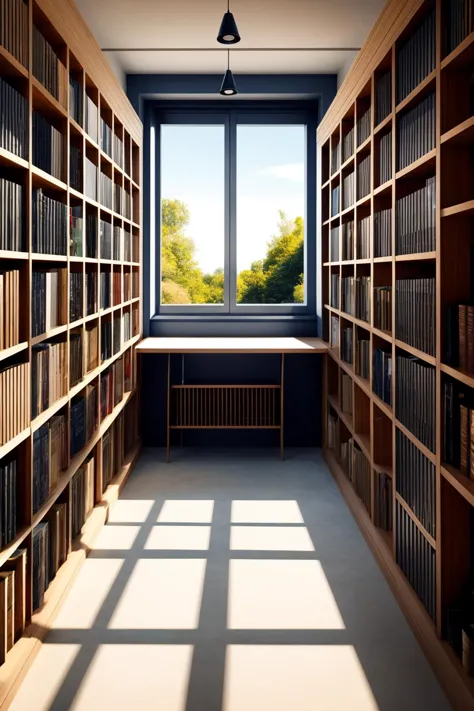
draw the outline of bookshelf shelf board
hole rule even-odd
[[[3,445],[0,446],[0,460],[7,455],[20,444],[24,441],[30,436],[31,432],[30,427],[27,427],[15,437]]]
[[[474,32],[471,32],[450,54],[441,61],[441,71],[447,68],[456,70],[468,67],[474,62]]]
[[[403,169],[396,173],[396,180],[400,180],[406,178],[412,179],[422,177],[427,177],[435,171],[436,165],[436,158],[437,150],[435,149],[429,152]]]
[[[372,136],[369,136],[363,143],[358,146],[356,150],[356,154],[357,154],[361,153],[370,148],[372,139]]]
[[[383,464],[379,464],[375,461],[373,464],[374,469],[379,473],[381,473],[385,474],[391,478],[392,480],[393,478],[393,469],[391,466]]]
[[[321,187],[321,190],[325,190],[326,189],[330,186],[331,180],[332,179],[328,179]]]
[[[69,399],[69,395],[64,395],[55,402],[48,408],[31,421],[31,432],[33,433],[37,430],[44,424],[53,416],[63,407],[68,403]]]
[[[393,411],[392,407],[382,400],[374,393],[372,393],[372,398],[374,403],[389,419],[393,419]]]
[[[94,379],[98,377],[97,369],[93,369],[86,374],[81,380],[69,389],[69,398],[71,399],[81,392],[85,387],[91,383]]]
[[[441,363],[440,367],[441,371],[459,381],[470,388],[474,388],[474,374],[470,374],[466,371]]]
[[[386,531],[382,529],[377,527],[377,531],[380,537],[382,544],[386,546],[389,552],[391,552],[393,547],[393,538],[392,531]]]
[[[339,172],[341,172],[341,173],[349,168],[354,161],[355,157],[355,155],[353,154],[342,164]]]
[[[49,331],[38,336],[32,338],[30,342],[32,346],[36,345],[46,340],[47,340],[67,331],[68,327],[67,325],[61,325]]]
[[[98,258],[89,257],[85,257],[83,258],[85,263],[95,264],[99,262]]]
[[[355,263],[355,260],[351,260],[345,259],[340,262],[341,266],[352,265],[356,264]]]
[[[31,257],[33,261],[56,262],[67,262],[68,259],[67,255],[60,255],[41,253],[31,253]]]
[[[356,437],[354,432],[353,419],[352,415],[342,410],[342,409],[334,396],[328,396],[328,401],[330,402],[331,406],[336,412],[341,420],[354,438]]]
[[[29,256],[28,252],[15,251],[5,250],[0,250],[0,258],[10,260],[28,260]]]
[[[23,542],[30,532],[31,528],[30,526],[22,526],[18,532],[16,538],[7,545],[0,550],[0,566],[2,566],[21,544]]]
[[[393,115],[391,112],[387,117],[380,122],[374,129],[374,135],[376,135],[380,132],[384,130],[387,126],[391,125],[393,119]]]
[[[436,541],[426,530],[415,514],[397,491],[395,495],[397,500],[425,538],[430,544],[432,548],[436,550]]]
[[[74,256],[69,256],[69,261],[73,263],[83,263],[84,261],[84,257]]]
[[[122,174],[122,170],[116,165],[111,157],[101,148],[100,149],[100,155],[101,159],[107,162],[117,170],[119,170]]]
[[[393,257],[389,256],[384,256],[386,257],[374,257],[373,262],[376,263],[386,263],[390,262],[390,264],[393,260]]]
[[[327,220],[323,222],[323,226],[325,226],[329,225],[331,221],[334,218],[331,218],[327,219]]]
[[[71,195],[81,200],[83,200],[83,196],[84,197],[82,192],[78,191],[71,187],[69,187],[69,189],[70,195]]]
[[[360,433],[354,432],[354,439],[356,440],[364,454],[369,461],[369,463],[371,458],[370,451],[370,435],[364,433]]]
[[[436,464],[436,455],[430,450],[407,428],[397,419],[395,417],[395,423],[397,428],[415,445],[433,464]]]
[[[136,183],[136,181],[131,178],[126,174],[124,172],[125,177],[129,179],[131,181],[132,187],[134,187],[136,190],[140,190],[140,187],[138,183]]]
[[[342,211],[339,215],[335,216],[335,218],[339,217],[340,216],[342,218],[354,212],[355,208],[355,202],[354,204],[347,208]]]
[[[27,161],[11,152],[7,150],[0,147],[0,165],[7,167],[13,166],[14,167],[19,167],[27,169],[29,165]]]
[[[0,362],[15,355],[27,349],[29,344],[26,342],[22,342],[7,349],[0,350]]]
[[[393,342],[393,337],[391,332],[376,328],[377,327],[372,327],[372,333],[376,336],[380,337],[391,343]]]
[[[436,70],[434,70],[402,101],[396,106],[396,114],[407,108],[414,101],[422,98],[432,90],[434,90],[436,83]]]
[[[467,476],[463,474],[457,469],[451,465],[444,463],[441,466],[441,472],[444,477],[472,507],[474,505],[474,481]]]
[[[359,258],[355,260],[354,259],[355,264],[369,264],[373,261],[369,258]]]
[[[391,180],[387,181],[381,185],[374,189],[374,196],[378,196],[380,195],[387,194],[387,197],[391,192],[393,183],[393,179],[389,179]]]
[[[99,144],[95,142],[85,130],[83,132],[87,144],[92,147],[93,147],[99,154],[100,150]]]
[[[441,137],[441,143],[455,146],[472,144],[474,140],[474,117],[470,117],[460,124],[445,133]]]
[[[68,114],[66,110],[48,91],[34,76],[31,77],[33,97],[33,107],[47,112],[52,112],[59,113],[64,118],[68,118]]]
[[[365,393],[370,399],[372,397],[372,393],[366,379],[362,378],[355,373],[353,366],[347,363],[340,358],[333,349],[329,351],[332,357],[336,362],[353,380]]]
[[[445,218],[461,214],[474,212],[474,200],[470,200],[463,203],[444,208],[441,211],[441,217]]]
[[[420,350],[409,345],[398,339],[395,339],[395,343],[396,347],[400,348],[421,360],[423,360],[433,366],[436,366],[436,358]]]
[[[44,171],[32,164],[31,168],[33,187],[45,187],[59,191],[63,192],[67,192],[67,184]]]
[[[136,229],[139,229],[140,227],[141,226],[137,223],[133,221],[128,220],[125,218],[124,217],[124,221],[130,222],[131,226]]]
[[[85,133],[83,129],[75,120],[70,114],[69,116],[69,120],[70,128],[73,133],[75,133],[80,136],[84,136],[86,134]]]
[[[360,207],[365,205],[369,205],[371,202],[371,195],[369,192],[368,194],[361,198],[356,202],[356,207]]]
[[[395,261],[398,262],[423,261],[427,261],[434,260],[438,257],[436,251],[432,251],[430,252],[426,252],[398,255],[395,257]]]
[[[28,79],[28,70],[6,49],[0,45],[0,70],[1,74],[5,74],[7,76],[19,76]]]

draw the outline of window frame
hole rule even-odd
[[[204,105],[189,106],[189,102],[180,102],[155,108],[155,117],[157,130],[156,151],[156,204],[160,213],[155,215],[157,244],[155,249],[156,265],[155,315],[164,316],[229,317],[238,319],[239,315],[276,317],[283,316],[316,315],[316,279],[316,132],[318,117],[314,107],[301,107],[301,102],[250,102],[240,101],[232,106]],[[237,248],[237,125],[305,125],[305,213],[304,217],[305,235],[304,246],[305,304],[240,304],[236,303]],[[186,125],[224,125],[225,134],[224,145],[225,206],[224,253],[224,304],[161,304],[161,125],[170,123]]]

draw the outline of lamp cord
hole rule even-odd
[[[228,50],[228,71],[230,68],[230,50]]]

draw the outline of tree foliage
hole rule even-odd
[[[173,200],[165,198],[162,202],[162,304],[211,304],[224,303],[224,271],[218,268],[213,274],[205,274],[199,266],[196,257],[196,247],[192,238],[185,235],[185,230],[190,218],[187,206],[179,200]],[[281,210],[279,214],[278,234],[273,236],[267,246],[267,253],[264,259],[252,263],[250,269],[242,270],[237,277],[237,302],[243,304],[265,304],[302,303],[304,299],[304,229],[303,218],[297,217],[293,222]]]

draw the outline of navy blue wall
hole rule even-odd
[[[217,75],[127,75],[128,97],[144,124],[143,229],[144,335],[204,336],[225,335],[286,335],[307,336],[320,334],[321,300],[319,292],[317,312],[311,316],[256,317],[248,316],[228,317],[185,317],[154,316],[155,262],[156,224],[150,210],[150,201],[155,198],[157,188],[153,170],[155,155],[153,107],[157,100],[187,96],[193,99],[218,94],[222,77]],[[321,441],[321,357],[312,355],[292,355],[285,358],[285,446],[319,446]],[[323,117],[337,91],[337,75],[235,75],[239,93],[253,100],[265,100],[270,95],[283,99],[304,96],[306,101],[317,100],[317,122]],[[247,382],[279,382],[280,356],[235,355],[231,356],[187,355],[185,359],[186,382]],[[166,356],[140,356],[142,372],[142,431],[146,446],[165,446],[166,387]],[[278,435],[271,432],[234,432],[185,433],[184,444],[261,445],[278,444]],[[180,383],[181,356],[173,356],[173,378]],[[321,245],[317,244],[317,274],[320,274]]]

